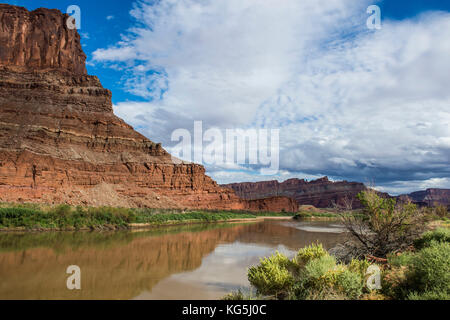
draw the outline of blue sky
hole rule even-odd
[[[99,77],[104,87],[112,91],[115,112],[152,140],[162,143],[170,149],[173,144],[169,136],[177,128],[192,128],[194,121],[203,121],[204,127],[233,128],[281,128],[280,145],[280,173],[272,177],[259,176],[257,168],[207,166],[208,173],[220,183],[274,179],[282,180],[293,177],[312,179],[327,175],[335,179],[345,179],[373,183],[382,190],[396,194],[431,187],[450,187],[450,94],[445,83],[450,83],[450,29],[450,1],[428,0],[335,0],[285,0],[282,5],[272,0],[222,0],[206,1],[186,0],[144,1],[24,0],[5,2],[33,9],[40,7],[57,8],[64,12],[69,5],[79,5],[82,15],[82,45],[88,57],[88,72]],[[382,17],[382,30],[368,30],[366,26],[366,7],[372,4],[380,5]]]
[[[82,17],[83,23],[80,32],[84,36],[82,40],[83,48],[88,56],[89,61],[92,57],[92,53],[99,48],[105,48],[120,41],[121,34],[125,32],[134,22],[130,15],[130,11],[133,7],[135,0],[96,0],[92,1],[86,0],[20,0],[15,1],[5,1],[8,3],[28,8],[30,11],[40,7],[55,8],[65,12],[70,5],[78,5],[82,11]],[[450,11],[450,1],[436,0],[387,0],[381,1],[373,0],[372,2],[380,6],[382,13],[383,19],[392,19],[399,20],[412,18],[424,12],[431,10],[439,10]],[[123,72],[105,68],[97,64],[89,64],[88,69],[89,73],[97,75],[101,80],[104,86],[113,91],[113,103],[129,100],[138,101],[146,101],[142,97],[128,93],[124,88],[121,79],[123,76]]]
[[[119,0],[96,0],[92,1],[60,0],[41,1],[29,0],[23,0],[19,1],[5,1],[8,3],[25,7],[30,10],[42,7],[58,9],[64,13],[70,5],[77,5],[81,8],[82,18],[81,31],[83,48],[89,60],[93,51],[99,48],[103,48],[118,42],[122,33],[126,31],[132,24],[132,19],[129,12],[132,9],[133,1]],[[123,76],[122,72],[117,72],[109,68],[103,68],[94,64],[87,66],[89,74],[97,75],[101,79],[103,86],[113,91],[113,102],[124,101],[128,99],[135,100],[140,100],[140,97],[131,95],[124,90],[120,80]]]

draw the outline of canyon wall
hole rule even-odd
[[[136,131],[113,113],[110,90],[103,88],[98,77],[87,75],[85,63],[86,57],[81,48],[79,32],[67,28],[66,23],[68,16],[57,10],[39,9],[31,12],[24,8],[0,4],[0,201],[16,202],[67,203],[73,205],[169,208],[192,208],[238,210],[252,210],[257,206],[239,198],[234,191],[219,186],[206,174],[203,166],[174,159],[157,143],[151,141]],[[271,212],[270,201],[266,201],[264,209]],[[278,200],[274,208],[281,206]]]
[[[403,201],[410,201],[419,205],[432,207],[437,206],[441,206],[450,207],[450,189],[439,189],[433,188],[435,189],[429,189],[421,191],[414,192],[410,194],[400,196],[399,199]]]
[[[353,208],[360,208],[361,204],[356,197],[360,192],[366,190],[365,185],[361,183],[344,181],[340,182],[332,182],[326,177],[324,178],[309,182],[305,180],[295,179],[291,179],[281,183],[277,181],[270,181],[251,183],[240,183],[225,185],[223,187],[231,188],[243,199],[251,200],[277,196],[289,197],[296,200],[299,205],[312,205],[318,208],[329,208],[334,206],[334,204],[345,205],[346,199],[349,199],[352,203]]]

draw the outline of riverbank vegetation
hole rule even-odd
[[[295,214],[294,219],[299,220],[318,220],[327,221],[340,220],[342,217],[342,215],[349,216],[357,218],[363,218],[364,216],[362,210],[355,210],[351,209],[343,211],[340,207],[332,208],[317,208],[313,206],[309,205],[303,205],[299,207],[299,211]]]
[[[286,213],[280,213],[264,212],[264,213],[216,211],[189,211],[173,210],[151,209],[134,209],[103,207],[97,208],[79,207],[72,207],[67,205],[51,206],[33,204],[25,205],[20,205],[2,204],[0,207],[0,230],[33,230],[37,231],[58,230],[83,230],[114,229],[129,228],[139,226],[151,226],[181,224],[203,222],[207,223],[223,221],[253,219],[260,217],[288,217],[293,215]]]
[[[292,259],[279,253],[261,260],[259,265],[251,267],[248,271],[248,279],[258,299],[301,300],[416,300],[450,300],[450,230],[448,226],[448,212],[419,208],[409,203],[398,203],[393,200],[380,198],[375,192],[366,192],[359,195],[363,206],[362,217],[342,212],[341,219],[348,232],[349,239],[343,244],[327,252],[319,243],[303,249]],[[225,297],[226,300],[244,300],[250,298],[241,292],[235,292]],[[376,284],[378,276],[380,286],[372,287],[368,283]],[[439,225],[438,229],[426,231],[427,228],[434,228]]]
[[[295,219],[319,219],[328,220],[339,219],[339,213],[337,210],[331,209],[323,209],[317,208],[313,206],[307,205],[303,205],[299,207],[299,211],[295,214]]]

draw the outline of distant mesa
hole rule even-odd
[[[432,207],[437,206],[441,206],[450,207],[450,189],[439,189],[433,188],[435,189],[429,189],[421,191],[414,192],[407,195],[403,195],[399,197],[400,200],[405,201],[410,201],[419,205]]]
[[[305,180],[295,179],[290,179],[284,182],[272,181],[249,183],[239,183],[224,185],[221,186],[234,190],[242,199],[252,200],[275,196],[282,196],[291,198],[296,200],[299,205],[311,205],[317,208],[330,208],[336,205],[344,206],[349,199],[352,203],[353,208],[360,208],[361,204],[356,197],[360,192],[367,190],[367,188],[364,184],[356,182],[346,182],[348,181],[334,182],[330,181],[327,176],[323,178],[309,182]]]
[[[364,184],[356,182],[341,181],[335,182],[330,181],[328,177],[323,178],[309,182],[305,180],[295,179],[290,179],[281,183],[277,181],[251,182],[238,183],[222,185],[222,187],[229,188],[235,191],[237,195],[246,200],[253,200],[276,196],[288,197],[294,199],[300,206],[309,205],[319,208],[331,208],[336,205],[345,206],[349,201],[352,205],[353,209],[357,209],[361,208],[361,204],[357,197],[359,193],[368,189]],[[446,206],[450,206],[450,189],[427,189],[429,190],[415,192],[408,195],[393,197],[386,193],[378,193],[383,197],[390,197],[405,202],[409,201],[421,206],[429,206],[431,207],[441,205]]]

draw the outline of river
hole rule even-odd
[[[311,222],[287,220],[268,220],[254,223],[211,224],[158,228],[147,231],[99,232],[16,234],[0,234],[0,299],[111,299],[176,300],[219,299],[231,291],[239,289],[247,290],[249,286],[246,274],[247,268],[258,263],[260,258],[279,251],[293,257],[299,249],[317,241],[329,249],[342,241],[345,235],[344,231],[336,222]],[[70,265],[79,266],[81,271],[81,290],[68,290],[66,283],[69,276],[66,271]]]

